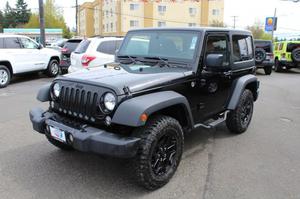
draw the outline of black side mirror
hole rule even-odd
[[[206,63],[205,61],[206,67],[211,68],[221,68],[223,66],[224,56],[223,54],[208,54],[206,57]]]
[[[38,49],[42,49],[43,47],[42,43],[41,45],[40,43],[37,48]]]

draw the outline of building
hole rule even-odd
[[[86,36],[88,37],[96,35],[109,36],[121,36],[126,34],[131,29],[147,27],[183,27],[206,26],[223,23],[224,17],[224,0],[96,0],[93,2],[85,3],[80,6],[78,17],[79,25],[78,29],[80,36]]]
[[[40,29],[35,29],[17,28],[4,28],[3,31],[3,33],[8,34],[13,34],[24,35],[29,37],[37,41],[38,43],[40,40]],[[47,29],[49,28],[45,29],[45,35],[46,43],[50,43],[54,42],[63,38],[63,30],[61,29]]]

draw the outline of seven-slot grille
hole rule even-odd
[[[74,116],[75,117],[86,120],[89,120],[95,123],[96,119],[103,119],[104,115],[100,108],[99,110],[100,99],[103,93],[100,93],[93,91],[81,88],[78,88],[70,86],[62,85],[59,99],[55,102],[55,109],[62,113]]]

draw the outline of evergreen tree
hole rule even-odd
[[[9,4],[9,3],[7,0],[6,5],[4,11],[3,28],[15,28],[17,25],[16,20],[16,16],[15,18],[16,14],[14,10],[13,10]]]
[[[23,0],[17,0],[15,7],[16,6],[15,18],[16,16],[16,23],[19,24],[24,24],[28,23],[31,13],[30,9],[26,8],[28,7],[28,4]]]
[[[3,31],[3,21],[4,19],[2,11],[0,9],[0,33],[4,32]]]

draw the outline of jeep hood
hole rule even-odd
[[[110,88],[115,90],[118,95],[123,95],[125,86],[130,89],[128,90],[132,93],[155,87],[172,81],[179,78],[184,78],[186,70],[181,70],[181,72],[175,71],[170,68],[170,72],[152,73],[132,73],[125,70],[121,67],[101,67],[93,68],[81,70],[64,76],[61,80],[70,80],[76,82],[82,82],[89,83]]]

